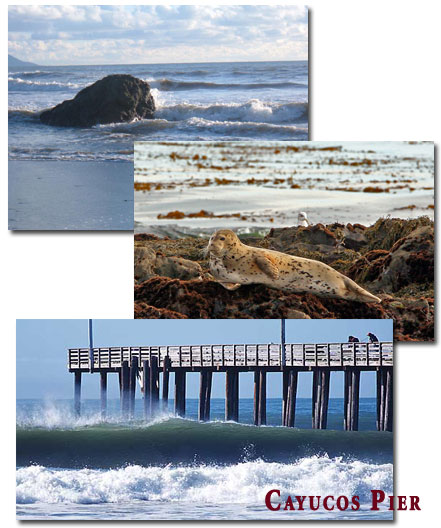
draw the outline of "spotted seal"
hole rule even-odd
[[[323,297],[336,298],[369,303],[379,303],[381,300],[359,286],[352,280],[322,262],[286,254],[277,251],[251,247],[242,243],[234,232],[230,230],[219,230],[212,235],[208,243],[207,252],[209,256],[210,270],[214,278],[227,289],[234,290],[245,284],[263,284],[272,288],[299,293],[311,293]]]

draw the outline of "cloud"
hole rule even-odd
[[[9,52],[21,59],[44,64],[98,64],[146,62],[146,56],[149,62],[176,62],[263,60],[291,60],[307,58],[307,8],[300,6],[165,6],[63,6],[21,5],[9,7]]]

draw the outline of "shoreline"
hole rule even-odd
[[[434,219],[433,144],[401,142],[288,142],[274,141],[263,144],[258,142],[219,142],[135,143],[135,230],[147,232],[164,231],[164,227],[173,223],[185,228],[184,232],[197,234],[208,228],[227,228],[253,231],[257,228],[288,227],[296,225],[299,211],[306,212],[311,224],[349,223],[373,224],[379,217],[388,215],[408,219],[424,215]]]

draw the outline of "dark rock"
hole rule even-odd
[[[326,226],[300,227],[273,229],[265,239],[243,239],[244,244],[272,249],[299,256],[321,260],[342,272],[370,291],[375,292],[382,300],[381,304],[368,304],[336,299],[327,299],[309,294],[296,294],[273,289],[259,284],[244,286],[230,292],[209,277],[207,260],[203,250],[207,240],[189,237],[173,240],[139,237],[134,244],[154,251],[155,258],[163,254],[170,258],[183,258],[200,265],[202,272],[198,280],[181,280],[158,274],[159,266],[151,278],[135,284],[135,317],[161,317],[168,312],[187,318],[229,318],[394,319],[394,339],[401,341],[434,341],[434,224],[426,216],[411,220],[381,219],[371,226],[331,224]],[[348,238],[354,249],[349,249],[341,242]],[[165,272],[168,264],[160,269]]]
[[[152,118],[155,110],[155,103],[148,83],[130,75],[119,74],[108,76],[81,90],[73,99],[64,101],[53,108],[42,112],[40,116],[41,122],[54,126],[89,127],[99,124],[129,122],[135,119]]]
[[[156,308],[152,306],[147,305],[145,302],[135,303],[134,319],[185,319],[186,317],[181,314],[166,309],[160,308]]]
[[[366,234],[366,227],[359,224],[347,224],[344,228],[344,236],[343,243],[345,248],[354,250],[355,251],[359,251],[367,245]]]
[[[388,256],[383,263],[380,275],[374,285],[375,287],[394,292],[410,284],[419,284],[434,280],[434,232],[432,226],[423,226],[416,229],[407,236],[397,241],[392,248]]]
[[[354,262],[348,271],[348,276],[357,282],[368,283],[371,290],[378,292],[397,292],[402,288],[410,285],[431,284],[434,280],[434,235],[433,226],[420,226],[406,236],[395,242],[390,251],[384,250],[372,250]]]
[[[241,286],[238,290],[228,291],[215,281],[205,280],[179,281],[161,277],[156,277],[135,286],[135,300],[157,307],[170,309],[191,318],[292,318],[296,316],[300,318],[334,318],[336,310],[344,314],[336,317],[353,318],[350,314],[364,314],[364,318],[382,318],[383,313],[381,305],[373,305],[333,299],[325,299],[309,294],[300,294],[288,293],[261,285]]]
[[[368,304],[336,299],[320,298],[311,294],[300,294],[288,293],[259,285],[244,286],[234,291],[228,291],[219,284],[210,280],[198,280],[184,281],[162,277],[155,277],[135,286],[135,317],[163,317],[170,313],[170,317],[199,318],[307,318],[318,319],[322,318],[333,319],[394,319],[394,338],[403,341],[432,341],[434,337],[434,306],[433,299],[401,299],[397,300],[385,295],[381,304]]]
[[[321,224],[317,224],[313,226],[305,227],[298,226],[285,228],[273,228],[264,240],[264,247],[293,255],[322,261],[329,265],[335,265],[336,269],[344,272],[344,266],[339,265],[337,261],[347,261],[352,262],[354,259],[354,253],[353,249],[348,249],[343,243],[346,227],[336,223],[331,225],[325,226]]]
[[[173,278],[178,278],[184,280],[188,280],[200,277],[202,273],[199,263],[195,262],[179,257],[169,257],[149,247],[135,247],[134,258],[135,270],[134,268],[135,281],[142,282],[158,275]]]
[[[162,238],[154,234],[144,233],[134,234],[134,240],[137,241],[143,241],[141,242],[148,241],[157,241],[162,240]],[[163,239],[168,240],[168,236]]]
[[[270,243],[271,249],[288,253],[294,252],[299,250],[304,250],[328,252],[333,250],[337,246],[338,242],[336,236],[322,224],[315,224],[317,225],[306,227],[273,228],[266,238]]]
[[[434,223],[427,216],[423,216],[413,219],[406,220],[395,218],[381,218],[373,225],[367,228],[365,232],[365,236],[368,243],[367,249],[381,249],[390,250],[395,243],[396,242],[406,236],[419,227],[426,226],[431,226],[433,230]]]
[[[390,259],[390,253],[386,250],[372,250],[367,253],[356,260],[348,270],[347,275],[357,283],[363,283],[375,281],[380,276],[385,265]]]

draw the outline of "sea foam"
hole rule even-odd
[[[204,465],[155,467],[129,466],[118,469],[101,470],[85,469],[75,470],[53,469],[40,466],[25,467],[17,469],[17,504],[26,504],[39,502],[48,503],[66,502],[83,504],[124,502],[138,500],[146,501],[191,502],[214,504],[224,503],[263,504],[265,494],[271,489],[279,489],[282,496],[293,495],[358,495],[361,503],[369,501],[371,489],[381,489],[388,493],[393,493],[393,464],[370,464],[358,461],[344,461],[340,458],[333,458],[312,456],[301,459],[292,464],[268,463],[260,460],[228,466]]]

